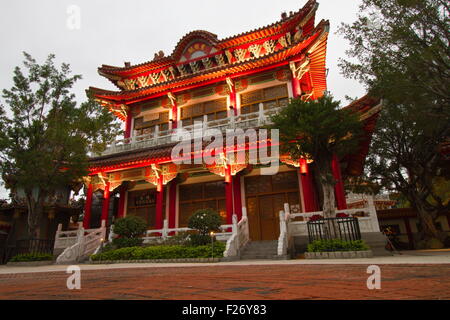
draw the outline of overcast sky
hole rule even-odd
[[[166,55],[170,55],[179,39],[189,32],[195,30],[206,30],[216,34],[221,39],[267,25],[279,20],[281,12],[297,11],[308,1],[304,0],[229,0],[225,1],[209,0],[168,0],[164,1],[144,0],[85,0],[81,1],[51,0],[17,0],[0,2],[0,89],[11,87],[13,67],[22,64],[23,59],[22,52],[26,51],[41,63],[49,53],[55,53],[58,64],[65,62],[69,63],[73,72],[84,77],[73,87],[78,101],[83,101],[85,97],[84,90],[90,86],[116,90],[112,84],[97,73],[97,68],[102,64],[121,66],[126,61],[136,64],[152,60],[155,52],[163,50]],[[341,75],[337,65],[339,57],[344,57],[348,43],[335,33],[341,22],[351,23],[355,20],[360,0],[318,0],[319,6],[316,23],[323,19],[330,20],[331,27],[328,44],[327,65],[329,71],[327,79],[329,91],[345,105],[345,95],[359,97],[365,94],[363,86],[353,80],[346,79]],[[80,29],[69,28],[68,23],[73,26],[69,10],[75,5],[80,11]],[[0,198],[7,198],[7,192],[1,187]]]

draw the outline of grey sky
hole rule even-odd
[[[79,101],[85,99],[84,91],[88,86],[117,90],[110,82],[97,74],[97,67],[103,64],[122,66],[125,60],[135,64],[151,60],[155,52],[163,50],[166,55],[170,55],[179,39],[190,31],[202,29],[217,34],[220,39],[270,24],[280,19],[281,12],[296,11],[305,4],[307,0],[230,0],[226,1],[208,0],[189,0],[154,1],[134,0],[121,1],[115,0],[84,0],[80,1],[52,0],[16,0],[0,2],[0,40],[2,45],[0,53],[0,89],[12,87],[12,69],[23,62],[22,50],[29,53],[41,63],[50,52],[56,54],[56,61],[70,63],[73,72],[82,75],[83,79],[76,84],[74,91]],[[328,45],[327,66],[329,70],[328,79],[328,90],[345,105],[345,95],[359,97],[365,94],[364,88],[356,81],[343,78],[337,66],[338,58],[344,56],[348,43],[335,33],[341,22],[349,23],[355,20],[360,0],[318,0],[319,6],[316,22],[322,19],[330,20],[331,28]],[[81,11],[81,27],[78,31],[67,28],[68,10],[69,5],[77,5]],[[0,198],[7,198],[7,192],[1,187]]]

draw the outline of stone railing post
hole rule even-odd
[[[262,125],[265,120],[264,110],[264,106],[263,103],[259,103],[259,110],[258,121],[258,125]]]
[[[286,224],[285,215],[284,211],[280,211],[279,213],[279,217],[280,233],[280,235],[283,231],[286,232]]]
[[[60,234],[62,231],[62,224],[60,224],[62,223],[58,224],[57,230],[55,235],[54,248],[57,248],[58,244],[59,245],[58,241],[59,243]]]
[[[242,207],[242,218],[246,220],[245,222],[245,226],[244,230],[247,242],[249,239],[249,229],[248,218],[247,214],[246,207]]]
[[[239,247],[239,234],[238,225],[237,216],[238,215],[234,214],[232,216],[232,233],[233,235],[236,234],[236,251]]]
[[[168,220],[166,219],[164,219],[163,223],[162,238],[165,239],[168,237]]]
[[[373,232],[380,232],[379,222],[378,219],[376,209],[374,203],[373,196],[369,196],[368,199],[369,215],[371,223],[371,227]]]
[[[112,242],[112,241],[114,238],[114,234],[113,229],[114,225],[112,224],[110,227],[110,229],[108,237],[108,242]]]

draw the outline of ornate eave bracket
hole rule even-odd
[[[158,186],[160,180],[164,186],[165,185],[176,177],[178,173],[178,165],[172,163],[160,165],[154,164],[149,167],[145,168],[145,180],[150,183],[155,184],[153,185]]]
[[[236,153],[230,155],[229,153],[227,158],[224,153],[221,153],[218,159],[212,164],[205,164],[206,169],[207,169],[212,173],[224,177],[227,175],[228,168],[231,176],[235,175],[248,167],[248,153],[246,152],[245,160],[240,162]]]
[[[307,57],[298,65],[298,67],[294,61],[291,61],[289,65],[292,72],[294,78],[299,80],[309,71],[310,67],[310,59],[311,58]]]
[[[307,166],[308,164],[313,162],[314,161],[306,158],[301,158],[296,160],[294,159],[289,155],[281,155],[280,158],[280,162],[293,166],[297,168],[300,168],[300,172],[305,174],[308,172],[308,168]]]
[[[129,110],[130,110],[129,106],[128,106],[124,104],[116,104],[99,99],[95,99],[95,101],[101,105],[106,108],[111,112],[115,114],[121,119],[123,120],[127,118]]]

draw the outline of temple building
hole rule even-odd
[[[326,74],[326,59],[329,22],[323,20],[317,23],[315,17],[318,6],[315,0],[311,0],[299,11],[281,15],[281,20],[270,25],[223,39],[208,31],[199,30],[190,32],[180,39],[170,55],[156,54],[153,60],[135,65],[128,63],[120,67],[104,65],[98,68],[98,73],[113,83],[118,90],[112,91],[91,87],[86,91],[125,123],[123,138],[110,145],[102,154],[90,159],[90,175],[85,179],[87,195],[83,225],[87,229],[97,226],[104,220],[109,224],[116,218],[132,215],[142,217],[147,223],[149,229],[161,229],[165,220],[170,228],[186,227],[190,216],[198,209],[212,208],[222,216],[224,224],[231,224],[233,214],[240,220],[244,209],[247,214],[251,240],[273,240],[279,237],[279,212],[287,202],[291,213],[313,212],[320,211],[320,197],[313,177],[314,163],[304,159],[294,161],[285,155],[280,155],[278,173],[270,175],[262,174],[262,170],[268,167],[267,163],[249,163],[249,152],[273,146],[271,136],[258,135],[258,141],[241,143],[238,147],[245,151],[245,159],[221,155],[212,164],[196,161],[209,151],[208,144],[202,143],[200,151],[195,148],[188,155],[192,163],[174,161],[173,149],[179,142],[174,140],[174,134],[181,129],[189,133],[193,132],[195,123],[201,123],[202,130],[217,129],[224,134],[231,129],[254,129],[256,133],[270,121],[269,116],[287,105],[290,98],[317,99],[327,91]],[[348,176],[361,174],[373,129],[380,110],[380,100],[366,96],[346,106],[358,113],[366,131],[366,138],[361,143],[358,152],[332,162],[333,173],[337,181],[335,191],[337,209],[347,209],[342,179]],[[101,199],[101,205],[96,211],[92,199]]]

